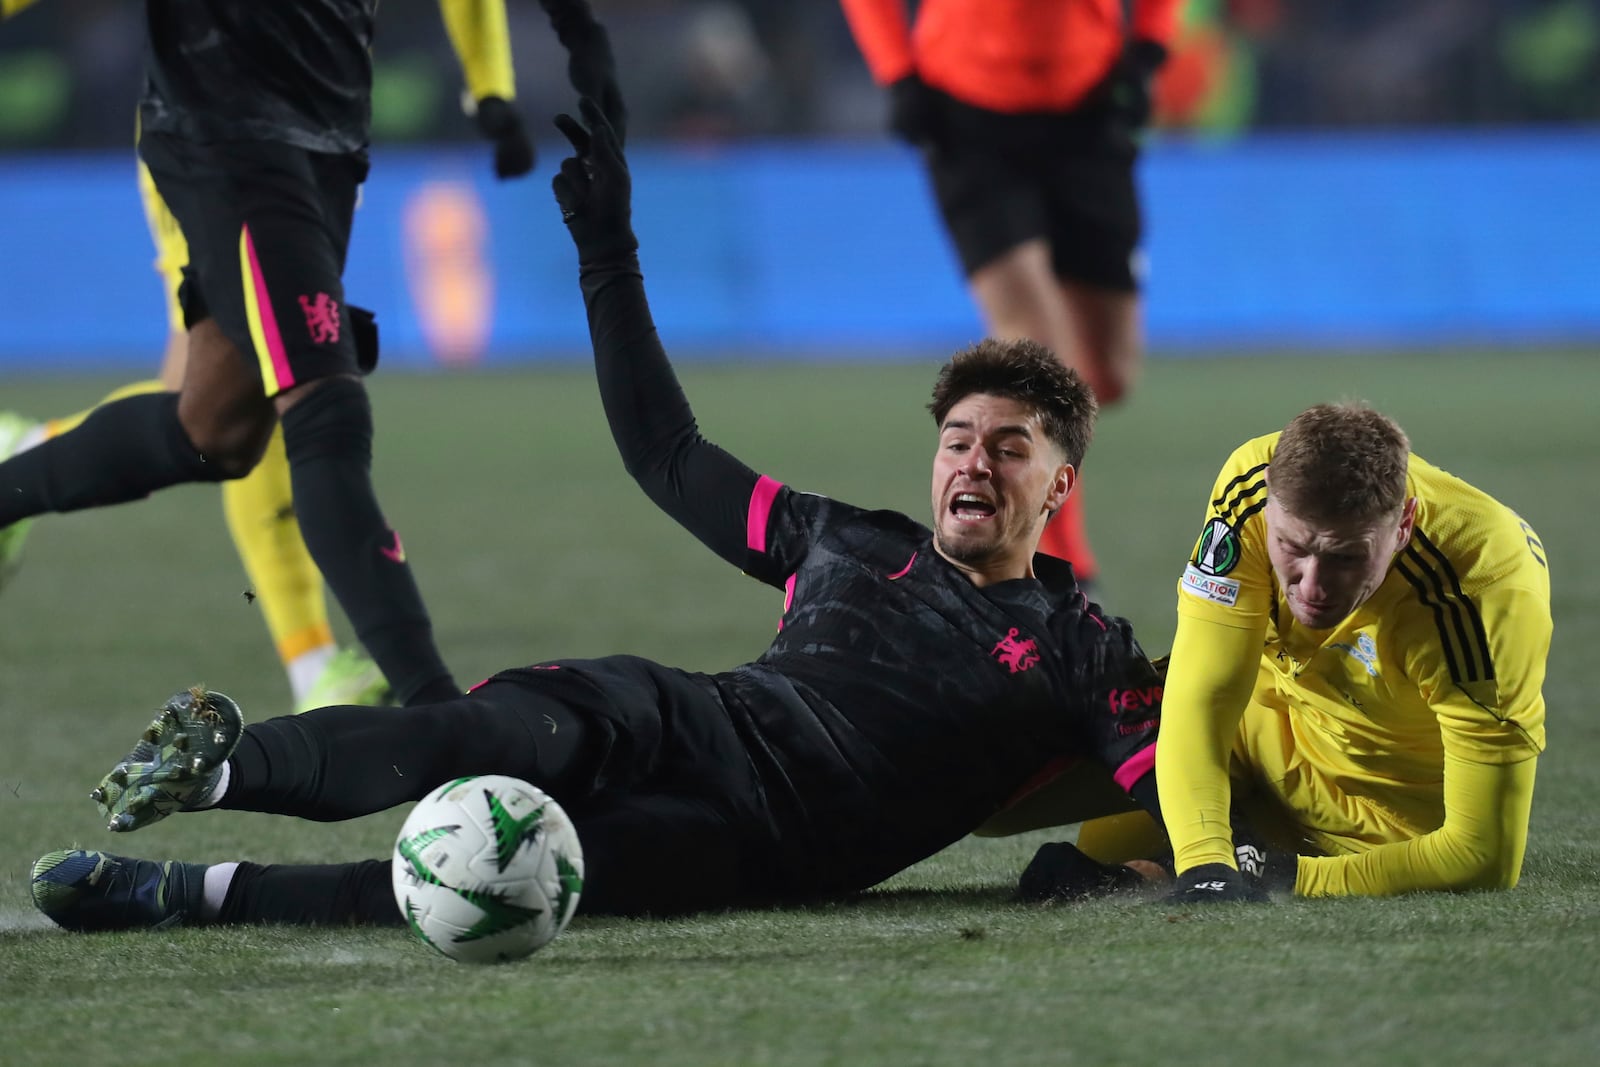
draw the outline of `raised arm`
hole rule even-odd
[[[579,254],[580,280],[589,322],[601,401],[625,467],[653,501],[722,558],[752,573],[774,578],[754,558],[769,551],[765,529],[779,487],[701,436],[691,409],[657,335],[645,294],[631,224],[631,182],[619,143],[596,102],[586,97],[580,105],[584,123],[562,114],[555,123],[576,149],[552,182],[556,197]]]
[[[608,33],[594,16],[588,0],[539,0],[556,35],[569,57],[569,82],[580,97],[587,97],[597,103],[620,146],[626,143],[627,113],[617,78],[615,61]]]

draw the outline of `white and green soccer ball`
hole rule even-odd
[[[553,799],[527,782],[504,774],[460,778],[437,788],[413,807],[396,840],[392,867],[395,896],[405,922],[417,937],[451,959],[477,964],[521,959],[546,945],[564,929],[576,909],[583,884],[583,862],[580,842],[569,818]]]

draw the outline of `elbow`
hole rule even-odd
[[[1511,867],[1504,864],[1488,864],[1475,873],[1458,888],[1465,890],[1490,891],[1508,890],[1515,887],[1520,877],[1520,867]]]
[[[1453,891],[1502,891],[1514,888],[1520,878],[1521,854],[1507,850],[1478,853],[1451,873],[1444,888]]]

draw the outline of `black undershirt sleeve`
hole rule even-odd
[[[758,475],[734,457],[701,436],[692,411],[660,341],[647,302],[637,256],[631,255],[581,267],[580,281],[589,322],[599,389],[606,416],[626,470],[657,505],[725,560],[743,568],[748,560],[746,518]]]

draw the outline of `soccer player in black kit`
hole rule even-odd
[[[293,497],[306,546],[399,703],[448,701],[460,692],[434,644],[431,623],[410,571],[402,541],[380,510],[370,478],[373,414],[360,376],[377,362],[377,332],[371,314],[347,302],[341,279],[359,187],[367,172],[375,0],[146,0],[148,51],[140,115],[140,154],[187,241],[190,258],[180,296],[190,340],[182,390],[130,396],[98,407],[80,426],[0,464],[0,529],[47,511],[69,511],[135,500],[172,484],[240,479],[257,464],[281,418]],[[622,119],[609,41],[584,0],[540,0],[570,57],[569,74],[580,93],[600,95]],[[531,156],[532,148],[508,102],[495,98],[477,119],[504,154]]]
[[[1071,491],[1096,411],[1091,390],[1039,344],[987,340],[957,354],[940,372],[930,406],[940,432],[933,467],[933,530],[893,511],[870,511],[795,490],[750,469],[702,437],[651,322],[630,222],[630,179],[616,138],[597,104],[583,100],[584,124],[564,115],[556,123],[576,147],[553,184],[576,247],[604,409],[626,467],[652,499],[725,560],[786,594],[781,630],[758,660],[719,674],[689,673],[630,656],[548,662],[504,671],[455,700],[398,710],[335,706],[243,727],[230,699],[197,688],[174,696],[136,749],[94,791],[115,832],[136,829],[173,811],[223,807],[338,821],[415,800],[452,777],[495,772],[522,777],[550,792],[572,816],[585,852],[583,911],[640,914],[813,899],[862,890],[969,834],[1056,756],[1089,758],[1152,812],[1160,679],[1123,620],[1104,615],[1077,590],[1068,564],[1033,554],[1044,523]],[[192,922],[399,923],[387,860],[319,866],[160,863],[76,850],[48,853],[33,865],[33,900],[65,928],[93,930]]]

